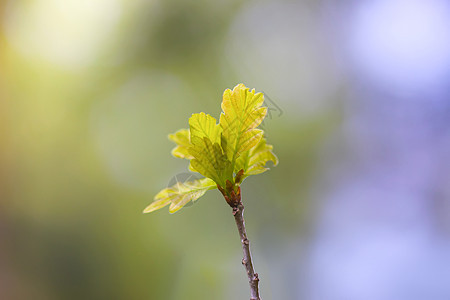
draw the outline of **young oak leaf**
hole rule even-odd
[[[193,159],[192,155],[189,154],[188,149],[188,148],[192,146],[191,142],[190,141],[190,133],[189,129],[181,129],[176,132],[172,134],[169,134],[169,139],[178,145],[176,147],[172,149],[171,154],[175,157],[189,159]]]
[[[169,209],[169,213],[174,213],[181,209],[184,206],[191,201],[195,202],[195,201],[206,193],[206,191],[217,188],[217,186],[215,182],[208,178],[202,178],[202,179],[184,182],[185,183],[178,182],[174,185],[165,189],[161,190],[154,198],[154,202],[145,208],[144,213],[149,213],[162,208],[170,204]]]
[[[256,175],[264,172],[268,170],[265,166],[268,161],[272,161],[275,167],[278,163],[278,159],[276,155],[272,152],[273,146],[266,143],[265,138],[262,138],[256,146],[249,150],[245,152],[237,159],[234,172],[235,170],[236,174],[241,169],[245,171],[241,178],[243,179],[250,175]]]
[[[201,174],[211,179],[221,186],[224,187],[227,179],[232,179],[232,169],[231,164],[228,160],[226,156],[222,151],[221,146],[217,143],[212,144],[211,140],[206,136],[200,141],[189,149],[189,153],[195,158],[191,162],[192,167],[196,170]]]
[[[210,178],[223,187],[226,180],[232,178],[230,163],[225,156],[221,147],[222,128],[217,122],[215,118],[202,112],[203,113],[194,114],[189,118],[190,132],[190,138],[192,145],[187,151],[195,158],[191,160],[191,167],[198,172],[206,177]]]
[[[242,84],[238,84],[232,91],[229,89],[225,90],[221,106],[223,111],[220,116],[220,124],[223,130],[223,139],[226,143],[222,143],[225,152],[234,167],[236,160],[242,153],[250,149],[259,143],[263,135],[263,131],[255,128],[263,121],[267,113],[267,107],[262,107],[264,98],[262,93],[255,93],[254,89],[250,91]]]
[[[176,143],[176,147],[172,149],[171,154],[175,157],[182,158],[190,160],[194,158],[189,152],[188,149],[193,146],[190,141],[190,130],[188,129],[180,129],[180,130],[176,132],[173,134],[169,134],[169,140],[170,140]],[[191,163],[189,165],[189,170],[193,172],[198,172],[198,171],[194,169]]]
[[[197,144],[201,143],[203,138],[206,137],[211,140],[212,144],[216,143],[220,144],[221,140],[222,129],[220,125],[216,124],[217,122],[215,118],[208,114],[202,113],[191,114],[193,115],[189,118],[190,134],[190,139],[192,144]]]
[[[191,162],[188,168],[192,171],[201,173],[201,174],[214,180],[218,183],[223,182],[221,172],[216,172],[216,168],[220,168],[223,164],[223,157],[222,150],[217,149],[217,146],[212,146],[205,142],[204,137],[210,140],[212,144],[219,144],[221,139],[222,129],[217,123],[215,118],[202,112],[203,113],[193,114],[189,120],[190,129],[182,129],[174,133],[169,135],[169,139],[178,145],[172,150],[172,155],[176,157],[189,159]],[[195,157],[192,153],[195,153]],[[196,165],[198,169],[195,168]]]
[[[175,157],[189,159],[195,158],[189,153],[188,149],[194,145],[191,143],[191,139],[193,139],[195,143],[201,142],[202,138],[206,136],[214,142],[219,142],[222,130],[220,126],[216,124],[216,120],[211,116],[204,113],[197,114],[193,114],[189,121],[190,129],[181,129],[176,132],[172,134],[169,134],[168,138],[176,144],[176,147],[172,149],[171,154]]]

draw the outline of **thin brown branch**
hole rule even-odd
[[[227,203],[232,207],[232,211],[238,230],[240,237],[243,250],[243,256],[242,263],[246,270],[249,282],[251,292],[251,296],[250,300],[261,300],[259,293],[259,278],[258,273],[256,273],[253,266],[250,248],[250,242],[247,237],[243,212],[244,214],[244,206],[241,200],[241,190],[239,184],[244,170],[239,171],[233,185],[228,179],[226,182],[226,187],[224,188],[219,185],[216,185],[224,197]]]
[[[233,214],[238,230],[241,240],[243,251],[243,256],[242,263],[246,270],[249,281],[250,288],[251,292],[251,296],[250,300],[260,300],[258,283],[259,285],[259,278],[258,273],[256,273],[253,266],[251,254],[250,249],[250,243],[246,233],[245,224],[243,213],[244,211],[244,207],[241,200],[238,205],[233,208]]]

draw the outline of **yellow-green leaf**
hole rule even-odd
[[[203,113],[193,114],[189,120],[190,130],[190,138],[192,146],[188,150],[189,154],[195,159],[191,160],[190,168],[193,169],[206,177],[210,178],[220,185],[223,186],[226,180],[232,178],[232,174],[231,165],[223,151],[221,146],[222,128],[217,122],[215,118],[202,112]]]
[[[211,140],[212,143],[220,143],[221,139],[222,128],[217,123],[216,119],[208,114],[202,113],[197,113],[192,115],[189,120],[190,130],[190,139],[192,144],[197,144],[202,143],[203,138],[206,137]]]
[[[262,93],[255,93],[254,89],[251,91],[242,84],[238,84],[233,90],[227,89],[223,95],[223,101],[221,106],[223,111],[220,117],[220,124],[223,130],[222,139],[227,142],[222,145],[227,156],[234,166],[237,158],[244,152],[257,145],[262,138],[263,132],[256,128],[263,120],[267,113],[267,108],[262,106],[264,98]]]
[[[235,166],[234,172],[238,173],[237,172],[242,169],[244,170],[243,178],[244,178],[250,175],[254,175],[262,173],[269,169],[265,167],[265,166],[268,161],[272,161],[275,167],[278,163],[278,159],[272,150],[273,146],[265,143],[267,142],[263,137],[256,146],[242,154],[237,160]]]
[[[181,158],[190,159],[194,158],[189,154],[188,149],[191,145],[190,138],[190,133],[189,129],[181,129],[179,130],[173,134],[169,134],[169,136],[168,136],[171,141],[175,142],[177,146],[176,147],[172,149],[171,154],[176,157]]]
[[[226,156],[223,152],[221,146],[217,143],[213,144],[209,138],[205,136],[201,140],[199,139],[196,144],[189,148],[189,152],[194,158],[191,162],[192,167],[198,172],[203,175],[213,180],[219,185],[224,186],[227,179],[232,179],[232,171],[231,164],[228,160]]]
[[[181,129],[179,130],[173,134],[169,134],[168,138],[172,141],[178,145],[176,147],[172,149],[171,154],[175,157],[181,158],[188,159],[190,160],[194,158],[189,152],[188,150],[192,145],[190,141],[190,130],[188,129]],[[194,169],[191,163],[189,165],[189,170],[193,172],[198,172],[198,171]]]
[[[144,213],[149,213],[164,207],[170,204],[169,209],[169,213],[174,213],[191,201],[195,201],[206,193],[206,191],[217,188],[215,182],[207,178],[197,180],[184,182],[184,183],[177,182],[176,184],[159,192],[154,198],[154,202],[144,209]]]

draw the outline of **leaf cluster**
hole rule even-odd
[[[239,84],[232,89],[225,89],[221,106],[222,110],[219,122],[212,116],[203,112],[194,114],[189,118],[189,129],[181,129],[174,133],[169,135],[169,139],[177,145],[172,151],[173,156],[189,160],[189,171],[201,173],[205,178],[176,184],[163,190],[156,195],[153,202],[143,212],[148,213],[169,205],[169,213],[174,213],[191,201],[195,201],[205,194],[207,190],[218,188],[229,202],[240,190],[239,186],[246,177],[262,173],[269,169],[265,166],[268,161],[272,161],[274,165],[278,165],[278,159],[272,150],[272,146],[266,143],[263,130],[257,128],[267,115],[267,107],[263,106],[264,102],[264,97],[262,93],[256,93],[254,89],[250,90],[243,84]]]

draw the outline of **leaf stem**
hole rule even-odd
[[[246,233],[244,216],[243,215],[244,210],[244,206],[240,200],[237,205],[238,206],[234,206],[232,211],[238,230],[241,240],[243,251],[243,256],[242,263],[246,270],[249,281],[250,288],[251,292],[251,296],[250,300],[260,300],[258,283],[259,285],[259,278],[258,273],[256,273],[253,266],[251,254],[250,249],[250,243]]]

